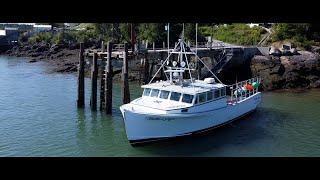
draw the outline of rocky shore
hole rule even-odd
[[[262,86],[263,90],[289,89],[296,88],[320,88],[320,57],[317,52],[299,51],[299,55],[285,56],[278,57],[276,56],[254,56],[251,61],[251,66],[252,76],[258,76],[263,79]]]
[[[299,51],[300,54],[288,56],[271,56],[255,55],[253,58],[236,70],[238,75],[241,74],[248,78],[258,76],[262,78],[262,90],[294,89],[305,88],[320,88],[320,48],[315,47],[310,51]],[[68,45],[64,44],[59,44],[51,45],[42,42],[33,45],[27,44],[16,46],[2,54],[19,57],[27,57],[30,63],[41,61],[48,62],[49,71],[64,73],[72,73],[77,72],[77,67],[79,55],[79,44],[73,44]],[[228,70],[226,67],[225,72],[234,72],[234,69]],[[86,68],[87,75],[90,69],[91,68]],[[230,73],[222,73],[222,80],[224,75]],[[119,78],[116,74],[115,79],[121,79]],[[96,48],[94,45],[89,48]],[[229,82],[227,84],[235,83],[233,82]],[[228,81],[228,77],[224,80]]]
[[[28,58],[30,63],[41,61],[48,62],[50,67],[49,66],[50,71],[55,72],[77,72],[77,67],[79,52],[79,45],[75,44],[68,45],[64,44],[59,44],[51,45],[43,42],[41,43],[37,43],[32,45],[28,44],[18,45],[20,46],[15,46],[11,49],[6,51],[2,54],[10,56],[23,57]]]

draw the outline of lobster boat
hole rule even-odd
[[[253,78],[230,85],[223,84],[219,79],[193,51],[187,46],[182,37],[171,52],[168,55],[149,83],[141,86],[143,90],[142,96],[120,107],[124,122],[127,138],[131,144],[142,143],[183,136],[206,131],[221,126],[241,117],[255,110],[261,101],[261,93],[258,89],[261,79],[257,77]],[[189,57],[194,56],[197,61],[205,66],[213,76],[201,80],[192,77],[194,69],[190,66]],[[154,78],[162,69],[167,79],[153,82]],[[178,56],[177,60],[173,60],[170,56]],[[189,76],[185,75],[186,72]]]

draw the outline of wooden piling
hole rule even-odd
[[[153,42],[153,51],[155,51],[155,42]]]
[[[143,69],[144,76],[143,74],[144,80],[144,84],[148,84],[149,80],[149,62],[147,57],[147,53],[145,53],[144,56],[144,63],[143,61],[144,65],[143,63],[144,68],[143,66],[144,70]]]
[[[132,23],[130,23],[131,37],[131,42],[132,52],[135,52],[136,48],[135,50],[135,25]]]
[[[105,93],[105,68],[102,66],[100,66],[100,78],[101,76],[100,85],[100,111],[103,111],[105,104],[105,95],[104,97]]]
[[[84,57],[84,44],[82,43],[80,43],[79,64],[78,69],[78,88],[77,97],[78,95],[77,103],[77,107],[79,108],[83,108],[85,104],[85,90],[84,71],[84,64],[85,66]]]
[[[149,76],[149,77],[153,77],[153,72],[155,64],[155,63],[153,60],[150,67]]]
[[[97,60],[97,55],[96,51],[93,55],[93,59],[91,69],[91,91],[90,106],[92,110],[97,110],[97,77],[98,73]]]
[[[202,70],[201,65],[202,65],[198,60],[197,62],[197,69],[198,79],[202,78],[201,77],[201,68]]]
[[[101,52],[103,53],[105,51],[105,47],[104,42],[103,40],[101,43]]]
[[[163,40],[163,49],[165,49],[165,42]]]
[[[106,74],[105,70],[105,67],[104,67],[101,65],[99,69],[100,69],[100,79],[101,77],[100,84],[100,111],[104,111],[103,110],[105,106],[105,72]],[[104,53],[105,51],[105,45],[103,40],[101,43],[101,52]],[[102,60],[103,62],[104,60],[104,55],[100,55]]]
[[[160,52],[160,67],[158,68],[160,68],[164,61],[163,52]],[[164,69],[163,68],[160,72],[160,79],[163,80],[165,79]]]
[[[112,48],[113,44],[110,42],[108,42],[107,47],[107,60],[105,74],[105,108],[106,114],[112,114],[112,88],[113,70],[111,57],[112,53]]]
[[[122,71],[122,78],[121,76],[122,84],[121,82],[122,86],[121,90],[122,98],[122,103],[125,104],[129,103],[130,101],[129,82],[128,84],[128,58],[127,60],[128,50],[127,43],[125,43],[124,48],[123,64]]]

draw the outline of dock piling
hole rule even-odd
[[[105,51],[105,47],[104,42],[103,40],[101,43],[101,52],[103,53]]]
[[[201,73],[202,67],[201,69],[201,64],[198,60],[197,62],[197,69],[198,79],[202,78],[201,77]]]
[[[153,62],[152,60],[149,73],[148,77],[153,77],[153,73],[155,64],[154,60]]]
[[[79,64],[78,67],[78,90],[77,94],[78,96],[77,103],[77,107],[79,108],[83,108],[85,103],[85,92],[84,88],[85,84],[84,77],[84,44],[82,43],[80,43]]]
[[[112,114],[112,88],[113,70],[111,56],[112,52],[112,48],[113,44],[110,42],[108,42],[107,47],[107,60],[105,74],[105,96],[104,94],[105,100],[105,106],[106,114]]]
[[[144,80],[144,84],[147,84],[149,81],[149,62],[147,57],[147,53],[145,53],[144,56],[143,69],[144,67],[143,71],[144,75],[143,76]]]
[[[124,46],[124,53],[123,60],[122,75],[121,80],[122,80],[121,84],[122,86],[121,90],[122,89],[121,93],[122,95],[122,103],[125,104],[129,103],[130,101],[129,82],[128,84],[128,57],[127,59],[128,54],[128,50],[127,43],[125,43]]]
[[[96,51],[93,55],[93,59],[91,69],[91,92],[90,105],[92,110],[96,110],[97,108],[97,77],[98,73],[97,60],[97,54]]]
[[[105,104],[105,95],[104,97],[105,93],[105,68],[102,66],[100,66],[100,78],[101,76],[100,85],[100,111],[103,111],[103,108]]]
[[[162,65],[164,61],[163,52],[160,52],[160,68],[161,66]],[[163,80],[164,80],[165,74],[164,75],[164,70],[161,70],[160,73],[160,79]]]

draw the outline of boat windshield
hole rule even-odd
[[[163,99],[167,99],[169,95],[170,92],[168,91],[161,90],[160,94],[160,98]]]
[[[170,100],[179,101],[180,99],[181,93],[173,92],[171,92]]]
[[[203,93],[199,94],[199,103],[202,103],[206,101],[206,93]]]
[[[213,99],[213,91],[208,91],[207,94],[207,101],[209,101]]]
[[[158,89],[152,89],[151,94],[150,96],[153,97],[158,97],[159,91]]]
[[[195,96],[187,94],[183,94],[182,101],[183,102],[188,103],[192,103],[193,97]]]
[[[143,96],[149,96],[151,89],[149,88],[145,88],[143,94]]]

